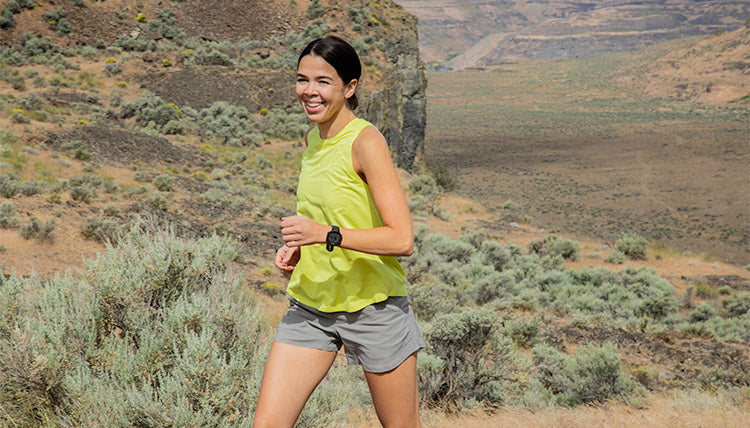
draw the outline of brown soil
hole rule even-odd
[[[166,101],[182,106],[188,106],[198,109],[206,108],[218,101],[224,101],[234,105],[246,107],[251,113],[256,113],[262,108],[289,107],[295,98],[291,88],[294,76],[291,71],[269,70],[255,73],[243,72],[219,66],[186,67],[175,67],[169,71],[162,69],[157,71],[132,76],[132,80],[141,82],[148,89]]]
[[[190,150],[176,147],[165,138],[154,136],[141,132],[133,131],[123,128],[121,124],[113,123],[75,127],[69,128],[51,135],[47,143],[49,147],[58,150],[63,150],[67,144],[74,142],[81,142],[94,154],[108,160],[122,164],[128,164],[134,162],[152,162],[156,160],[169,164],[183,166],[199,164],[207,161],[208,156],[195,149]]]

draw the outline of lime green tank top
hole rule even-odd
[[[362,119],[356,118],[351,121],[334,137],[322,140],[317,126],[310,131],[307,138],[309,144],[303,154],[297,193],[297,213],[310,218],[321,224],[338,226],[345,229],[368,229],[384,226],[369,188],[352,166],[352,144],[363,128],[373,125]],[[406,296],[406,281],[404,271],[395,257],[374,255],[336,247],[329,253],[325,244],[314,244],[300,247],[301,257],[291,276],[287,291],[290,296],[302,303],[324,312],[355,312],[369,305],[386,300],[389,296]]]

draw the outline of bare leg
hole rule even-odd
[[[420,428],[418,393],[416,370],[417,354],[415,352],[393,370],[385,373],[373,373],[365,371],[365,376],[370,390],[377,415],[383,427],[388,428],[404,427],[413,428]]]
[[[265,367],[253,424],[253,428],[272,427],[293,427],[306,402],[314,390],[329,370],[336,356],[335,352],[297,346],[278,342],[273,342]]]

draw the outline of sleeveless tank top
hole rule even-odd
[[[303,154],[297,192],[297,213],[325,225],[336,225],[344,229],[368,229],[384,226],[372,197],[369,187],[355,171],[352,164],[352,144],[363,128],[372,125],[364,119],[356,118],[351,121],[336,135],[328,139],[321,139],[317,125],[308,133],[308,145]],[[406,283],[404,271],[395,257],[374,255],[337,247],[328,252],[325,243],[301,246],[300,260],[292,273],[287,290],[289,295],[300,302],[324,312],[354,312],[392,296],[406,296]]]

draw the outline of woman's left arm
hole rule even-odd
[[[384,226],[370,229],[341,229],[342,239],[340,247],[372,254],[394,256],[410,256],[413,251],[413,230],[409,211],[405,195],[401,186],[384,137],[376,128],[370,126],[362,130],[353,145],[352,152],[353,167],[365,180],[369,186]],[[318,243],[325,243],[327,233],[331,230],[330,225],[321,225],[306,217],[300,216],[282,218],[281,228],[285,243],[290,247]]]

